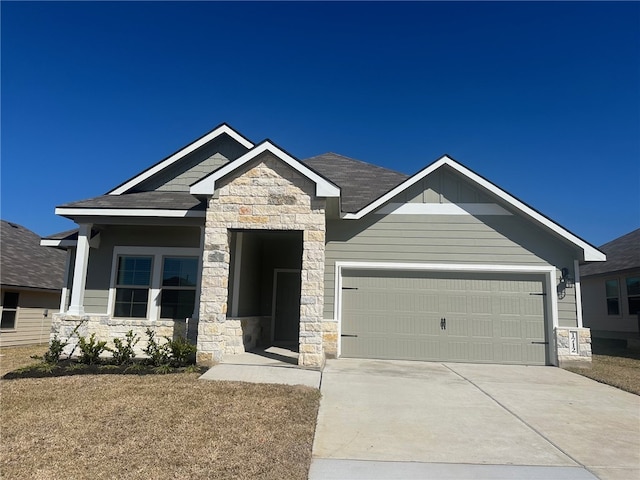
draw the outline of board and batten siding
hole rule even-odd
[[[412,263],[450,263],[542,266],[553,265],[558,268],[567,267],[572,271],[576,252],[569,246],[517,215],[474,216],[470,215],[413,215],[395,214],[381,215],[373,213],[359,220],[327,220],[324,319],[335,319],[334,301],[335,263],[341,261]],[[576,326],[575,289],[567,289],[564,298],[558,298],[558,318],[560,326]]]
[[[100,233],[100,244],[98,249],[90,248],[88,270],[85,292],[84,309],[89,314],[108,314],[108,302],[114,247],[119,246],[174,247],[198,248],[200,243],[200,227],[189,227],[147,226],[143,227],[133,226],[105,226]]]
[[[53,314],[59,312],[60,296],[60,291],[42,291],[11,289],[6,290],[19,293],[18,306],[16,314],[16,320],[15,329],[0,331],[0,347],[27,345],[48,342],[51,329],[51,319]],[[4,298],[4,290],[1,291],[0,298]]]

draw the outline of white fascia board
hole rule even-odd
[[[316,184],[316,196],[321,197],[340,197],[340,189],[270,142],[266,141],[252,149],[244,155],[220,168],[205,178],[191,186],[190,191],[191,195],[213,195],[216,188],[216,182],[254,159],[261,154],[268,151],[295,170]]]
[[[77,240],[53,239],[43,239],[39,242],[41,246],[50,247],[59,247],[63,248],[68,247],[77,247]]]
[[[447,165],[477,184],[483,187],[518,210],[583,250],[584,261],[606,261],[606,255],[551,220],[536,211],[491,182],[476,174],[449,157],[445,155],[378,199],[358,212],[345,214],[342,218],[347,219],[359,219],[370,213],[397,195],[442,166]]]
[[[130,189],[159,172],[168,167],[179,160],[222,134],[226,134],[242,145],[247,148],[253,148],[254,144],[243,137],[237,132],[226,125],[222,125],[208,134],[195,141],[156,165],[145,171],[108,193],[110,195],[119,195],[125,193]]]
[[[81,208],[66,208],[60,207],[55,209],[55,214],[63,216],[77,217],[80,216],[109,216],[132,217],[169,217],[176,218],[199,217],[205,217],[205,212],[197,210],[180,210],[158,209],[103,209]]]

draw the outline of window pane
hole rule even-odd
[[[161,296],[161,318],[184,319],[192,316],[195,304],[195,290],[171,290],[163,289]]]
[[[198,267],[198,260],[196,257],[184,258],[172,258],[168,257],[164,259],[163,278],[162,286],[195,286],[196,284]]]
[[[617,298],[619,296],[618,291],[619,291],[618,286],[618,280],[607,280],[605,284],[606,288],[606,297],[615,297]]]
[[[620,314],[619,307],[619,301],[616,297],[611,299],[607,299],[607,309],[608,315],[618,315]]]
[[[3,310],[2,315],[0,322],[0,329],[11,329],[15,328],[15,324],[16,312],[15,310]]]
[[[152,257],[143,257],[123,256],[119,258],[118,264],[117,285],[142,285],[149,286],[151,277]]]
[[[640,296],[635,296],[633,297],[629,297],[628,299],[629,313],[631,315],[635,315],[639,313],[640,313]]]
[[[117,288],[116,291],[116,298],[114,312],[114,317],[129,317],[142,318],[146,317],[147,313],[148,293],[148,289]]]
[[[3,302],[3,307],[6,308],[13,309],[17,308],[18,304],[19,294],[18,292],[5,292]]]
[[[626,279],[627,293],[629,296],[634,295],[640,295],[640,277],[631,277]]]

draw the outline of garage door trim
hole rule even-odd
[[[558,300],[555,286],[556,276],[556,266],[510,265],[482,264],[448,263],[413,263],[338,261],[335,265],[335,271],[334,314],[338,332],[337,356],[340,357],[342,345],[341,337],[342,329],[342,300],[343,270],[384,270],[407,271],[440,272],[504,273],[543,274],[545,281],[545,289],[548,294],[545,316],[547,323],[546,327],[548,338],[553,338],[553,331],[558,325]],[[552,364],[557,365],[556,357],[552,343],[550,341],[548,359]]]

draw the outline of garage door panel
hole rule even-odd
[[[357,335],[342,338],[341,349],[343,356],[377,358],[496,363],[546,364],[544,306],[542,278],[531,279],[507,275],[474,273],[464,274],[457,273],[387,272],[349,271],[343,275],[342,308],[342,335]],[[441,328],[441,318],[446,318],[446,328]]]

